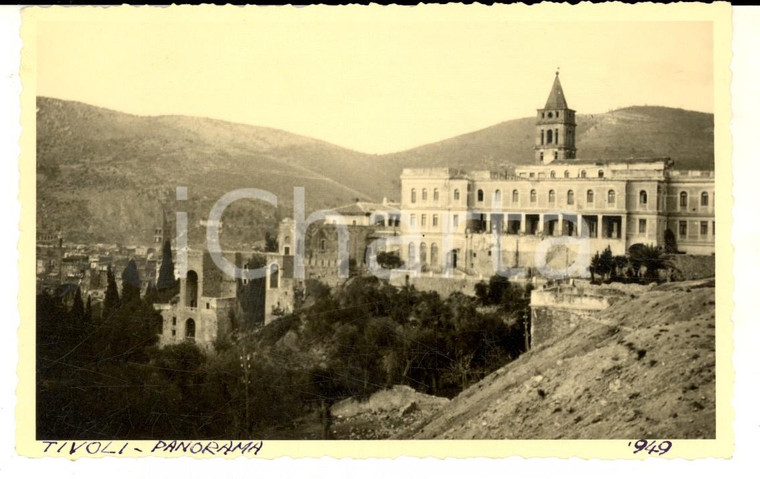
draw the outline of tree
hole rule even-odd
[[[109,317],[120,305],[120,300],[115,280],[115,276],[109,264],[107,271],[107,286],[103,306],[102,315],[103,319]]]
[[[70,312],[72,319],[78,323],[84,322],[85,314],[85,309],[83,300],[81,292],[81,288],[77,287],[74,297],[72,307]]]
[[[176,281],[174,275],[174,264],[172,258],[171,245],[169,240],[165,240],[163,247],[161,265],[159,271],[159,275],[157,280],[156,287],[160,292],[174,287]]]
[[[92,323],[92,308],[91,297],[89,294],[88,296],[85,309],[84,318],[84,322],[88,324]]]
[[[140,282],[139,273],[134,259],[130,259],[127,266],[122,273],[122,302],[125,304],[140,299]]]
[[[590,262],[589,269],[591,277],[591,282],[594,283],[596,282],[595,274],[600,272],[601,266],[601,260],[600,253],[597,251],[591,259]]]
[[[667,257],[665,251],[660,247],[649,244],[631,251],[631,262],[639,264],[646,268],[645,276],[646,280],[655,281],[659,280],[659,271],[664,269],[673,267],[672,263]]]
[[[382,268],[387,269],[396,269],[401,267],[404,263],[396,252],[387,252],[383,251],[378,253],[376,258],[378,263]]]
[[[278,252],[278,240],[276,235],[271,233],[268,230],[265,234],[265,252]]]

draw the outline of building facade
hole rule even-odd
[[[568,107],[557,75],[545,108],[539,109],[536,122],[535,165],[519,167],[509,173],[438,168],[404,169],[401,178],[401,227],[403,239],[400,253],[408,268],[418,267],[424,271],[451,273],[458,270],[466,274],[489,274],[509,268],[541,269],[553,261],[554,267],[569,267],[582,252],[591,254],[609,247],[614,254],[625,254],[631,246],[638,243],[660,245],[670,250],[694,254],[713,254],[715,233],[714,171],[678,171],[669,158],[626,159],[607,161],[576,159],[575,138],[575,112]],[[572,274],[583,275],[583,270]]]

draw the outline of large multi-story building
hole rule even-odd
[[[577,159],[575,143],[575,111],[569,109],[557,74],[545,107],[538,110],[536,122],[535,165],[518,167],[511,172],[467,171],[448,168],[426,168],[404,169],[401,178],[402,244],[400,254],[410,267],[416,265],[432,272],[459,270],[466,273],[485,274],[508,268],[540,268],[551,253],[551,245],[566,244],[564,264],[570,266],[581,249],[592,254],[609,246],[614,254],[623,254],[633,245],[639,243],[667,246],[670,250],[696,254],[714,254],[715,223],[714,171],[677,171],[669,158],[604,160]]]

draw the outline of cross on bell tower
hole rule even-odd
[[[535,159],[538,164],[548,164],[555,160],[574,159],[576,154],[575,141],[575,111],[568,107],[559,78],[559,66],[555,73],[555,78],[549,96],[543,109],[537,109],[535,152]]]

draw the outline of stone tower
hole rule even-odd
[[[575,111],[569,108],[566,101],[559,78],[557,70],[552,88],[544,108],[537,110],[535,153],[536,164],[548,164],[556,160],[574,159],[576,154],[575,141]]]

